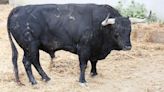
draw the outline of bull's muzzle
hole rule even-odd
[[[125,46],[123,49],[124,51],[131,50],[132,46]]]

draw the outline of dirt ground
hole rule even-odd
[[[55,61],[55,66],[50,71],[49,69],[50,59],[49,55],[41,51],[39,52],[41,53],[40,57],[40,61],[44,69],[51,79],[48,83],[43,82],[38,74],[34,68],[33,69],[34,75],[38,83],[37,85],[33,86],[29,83],[25,71],[24,67],[22,63],[22,50],[17,46],[19,53],[19,59],[18,63],[21,81],[26,85],[19,87],[14,81],[13,67],[11,60],[11,50],[10,45],[7,34],[6,27],[6,21],[8,14],[12,7],[7,5],[0,5],[0,88],[1,92],[14,92],[12,91],[19,92],[59,92],[164,92],[164,44],[156,43],[150,41],[152,40],[147,39],[147,34],[137,35],[135,34],[140,34],[142,30],[146,30],[146,32],[150,31],[150,32],[158,30],[164,31],[164,25],[158,24],[153,24],[133,25],[132,42],[133,47],[131,51],[126,52],[122,51],[114,51],[105,59],[98,62],[98,76],[92,78],[89,76],[90,70],[90,63],[88,66],[86,73],[86,78],[88,82],[88,87],[81,87],[78,82],[79,74],[78,57],[75,55],[68,52],[62,51],[58,51],[56,54],[57,57]]]

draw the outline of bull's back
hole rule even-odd
[[[111,13],[111,17],[118,16],[120,16],[118,12],[114,9],[111,7],[107,5],[86,4],[61,4],[57,5],[51,4],[53,5],[41,5],[37,7],[41,8],[37,10],[43,14],[43,16],[48,26],[50,32],[54,34],[59,34],[65,36],[66,38],[69,34],[69,38],[70,37],[76,41],[78,41],[80,38],[84,33],[89,31],[92,32],[101,28],[101,23],[107,16],[110,11]]]

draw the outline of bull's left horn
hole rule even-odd
[[[113,18],[108,18],[110,19],[106,19],[100,24],[103,26],[105,26],[109,24],[115,24],[115,19]]]
[[[143,19],[135,18],[129,18],[130,22],[131,20],[131,23],[135,24],[133,23],[144,23],[148,20],[147,19]]]

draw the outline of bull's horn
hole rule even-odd
[[[128,19],[132,22],[130,23],[143,23],[147,21],[147,19],[143,19],[135,18],[130,18]]]
[[[104,21],[102,21],[101,25],[104,26],[105,26],[109,24],[114,24],[115,23],[115,19],[113,18],[109,18],[110,13],[109,15],[108,13],[108,15]]]
[[[115,19],[114,18],[110,18],[105,20],[101,23],[103,27],[104,26],[105,26],[109,24],[115,24]]]

